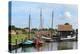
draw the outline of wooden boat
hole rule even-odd
[[[22,45],[27,46],[32,46],[33,44],[33,40],[30,39],[30,32],[31,34],[30,28],[31,24],[30,26],[31,20],[31,15],[29,13],[29,34],[27,35],[29,35],[27,40],[26,41],[22,43]]]
[[[76,40],[76,36],[70,37],[72,36],[67,36],[67,38],[61,38],[59,39],[63,41],[68,40],[66,41],[71,40]]]
[[[42,36],[42,39],[46,40],[44,41],[47,42],[52,42],[53,40],[51,38]]]
[[[32,40],[27,40],[21,44],[24,46],[33,46],[34,44]]]
[[[44,42],[43,41],[39,39],[35,39],[34,42],[35,46],[38,47],[42,46]]]

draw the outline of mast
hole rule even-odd
[[[52,10],[52,18],[51,29],[52,29],[51,32],[51,39],[53,36],[52,37],[53,33],[53,16],[54,12]],[[52,51],[53,44],[51,44],[51,49]]]
[[[53,29],[53,14],[54,14],[52,10],[52,17],[51,28],[52,29],[51,32],[51,37],[52,39],[52,35],[53,31],[52,33]]]
[[[31,33],[30,29],[31,17],[30,13],[29,15],[29,40],[30,38],[30,31]]]
[[[44,28],[43,27],[43,26],[42,23],[43,25],[42,18],[42,8],[40,11],[40,29]]]
[[[52,10],[52,23],[51,28],[53,28],[53,14],[54,14]]]
[[[39,35],[41,38],[42,34],[42,30],[43,26],[42,17],[42,9],[40,9],[40,33]]]

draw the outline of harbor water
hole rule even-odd
[[[35,48],[34,46],[30,47],[21,47],[10,52],[15,53],[18,52],[16,53],[29,52],[36,52],[40,51],[38,52],[43,51],[50,51],[63,50],[68,50],[77,49],[77,41],[64,41],[60,42],[52,42],[44,43],[44,45],[39,48]]]

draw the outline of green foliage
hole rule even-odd
[[[28,38],[29,33],[25,33],[27,34],[21,34],[11,35],[11,45],[15,45],[16,43],[16,39],[18,43],[19,43],[25,40],[25,39],[29,39]],[[35,34],[31,33],[31,39],[35,36],[33,35]]]
[[[18,34],[16,35],[11,35],[11,45],[15,45],[16,43],[16,39],[19,44],[21,41],[26,39],[28,35],[26,34]]]
[[[64,25],[71,25],[69,23],[65,23]]]
[[[27,27],[25,28],[23,29],[30,29]]]
[[[9,25],[9,28],[12,30],[22,30],[22,28],[18,28],[13,25]]]
[[[51,30],[54,31],[54,29],[53,28],[49,28],[50,32]]]
[[[38,29],[36,28],[32,28],[32,31],[38,31]]]
[[[15,26],[13,25],[9,25],[9,29],[14,30],[15,30]]]

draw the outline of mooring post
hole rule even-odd
[[[78,39],[78,29],[76,29],[76,42]]]
[[[17,43],[17,39],[15,40],[16,42],[16,48],[15,52],[17,53],[17,47],[18,47]]]
[[[23,50],[23,44],[22,43],[24,42],[23,38],[21,41],[22,52]]]

